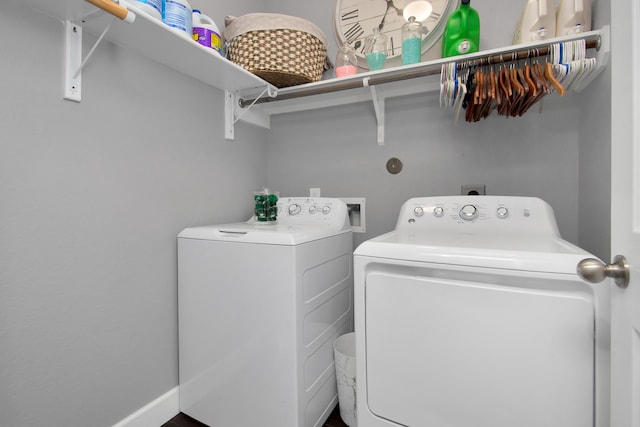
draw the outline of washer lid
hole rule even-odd
[[[575,275],[577,262],[585,258],[594,256],[586,251],[558,237],[545,235],[535,236],[528,233],[511,233],[504,235],[435,233],[431,232],[411,232],[403,230],[397,230],[362,243],[353,253],[357,256],[366,256],[394,260],[440,263],[444,264],[529,271],[562,273]]]
[[[351,233],[350,229],[337,230],[330,225],[308,224],[289,225],[283,224],[266,225],[257,224],[252,221],[247,223],[234,223],[186,228],[179,234],[177,238],[248,243],[278,245],[296,245],[329,237],[340,234]]]

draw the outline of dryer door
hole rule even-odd
[[[504,271],[495,275],[477,272],[460,273],[434,270],[385,271],[383,265],[381,270],[369,270],[365,277],[366,387],[368,410],[377,416],[405,426],[473,427],[583,427],[593,425],[594,377],[594,298],[581,283],[558,279],[552,280],[529,277],[504,276]]]

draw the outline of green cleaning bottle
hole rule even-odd
[[[442,57],[448,57],[475,52],[479,51],[480,31],[480,20],[477,11],[470,6],[470,0],[461,0],[461,5],[449,17],[444,32],[442,40]]]

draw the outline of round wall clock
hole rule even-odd
[[[401,27],[407,22],[403,16],[403,11],[413,0],[337,0],[334,20],[337,39],[339,46],[347,42],[356,50],[359,66],[367,67],[364,52],[364,42],[366,37],[373,33],[374,27],[378,27],[388,38],[387,64],[399,65],[402,51]],[[454,11],[458,4],[458,0],[431,0],[432,11],[428,18],[421,23],[428,29],[422,40],[422,54],[429,50],[440,40],[449,15]]]

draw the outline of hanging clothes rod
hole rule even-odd
[[[425,66],[404,71],[377,76],[375,75],[358,79],[340,80],[326,84],[283,93],[279,92],[276,97],[244,99],[240,98],[237,103],[242,108],[252,105],[303,97],[383,84],[387,83],[439,74],[443,63],[458,62],[458,68],[496,64],[545,56],[549,54],[553,43],[540,46],[532,46],[503,53],[482,55],[458,61],[451,59],[436,61]],[[600,49],[601,39],[600,34],[596,34],[591,37],[577,38],[570,40],[559,41],[558,43],[564,43],[576,40],[585,40],[587,49]]]

